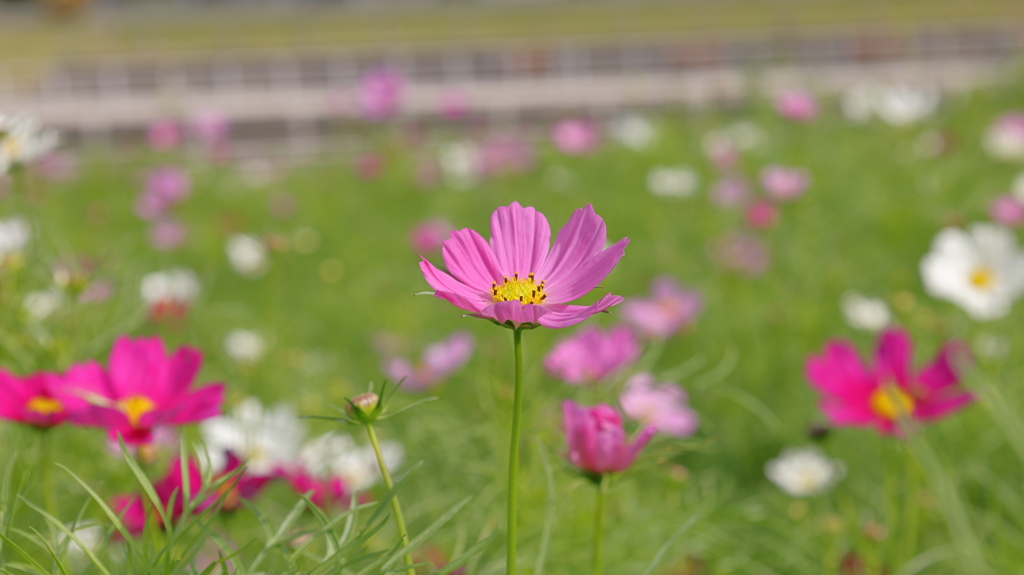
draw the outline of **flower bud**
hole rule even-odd
[[[360,394],[349,400],[349,404],[346,409],[350,416],[362,423],[371,423],[377,419],[383,410],[383,407],[380,402],[380,398],[376,393],[368,392],[369,393]]]

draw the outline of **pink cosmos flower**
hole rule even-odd
[[[197,389],[190,389],[201,364],[202,356],[198,350],[188,347],[179,348],[173,355],[168,356],[162,341],[157,337],[132,339],[122,336],[117,339],[111,351],[107,371],[94,360],[72,366],[65,377],[65,391],[89,401],[89,408],[70,415],[73,422],[83,425],[106,427],[110,437],[122,436],[126,444],[141,444],[149,442],[154,426],[187,424],[220,414],[224,391],[223,384],[208,385]]]
[[[779,218],[779,209],[773,204],[767,201],[759,200],[748,206],[745,212],[745,217],[749,226],[755,229],[768,229],[775,226]]]
[[[715,205],[725,208],[740,206],[746,202],[750,192],[750,187],[747,181],[741,176],[725,176],[712,185],[710,191],[710,199]]]
[[[181,221],[171,217],[167,217],[159,220],[150,227],[148,237],[150,244],[156,249],[162,251],[171,251],[181,246],[187,238],[188,232],[187,226]]]
[[[78,157],[70,152],[64,151],[52,151],[43,156],[36,161],[36,166],[42,176],[51,181],[67,181],[72,179],[77,175],[79,166]]]
[[[615,409],[605,404],[600,404],[591,408],[581,406],[570,400],[565,400],[563,404],[563,427],[569,450],[567,456],[570,463],[588,474],[599,475],[621,471],[631,466],[639,452],[645,447],[657,430],[654,426],[646,426],[632,444],[628,443],[621,418]]]
[[[544,215],[515,201],[510,206],[500,207],[492,214],[490,244],[474,229],[455,230],[443,244],[442,253],[448,273],[442,272],[425,259],[420,262],[421,271],[437,296],[477,317],[518,328],[525,325],[561,328],[574,325],[621,302],[623,298],[609,293],[590,306],[571,305],[567,303],[585,295],[610,273],[624,253],[629,238],[624,238],[605,250],[606,226],[590,205],[574,211],[565,227],[559,232],[552,247],[550,243],[550,227]]]
[[[405,85],[405,78],[397,71],[387,68],[378,68],[367,72],[360,79],[357,95],[358,106],[363,116],[367,119],[375,121],[385,120],[395,115],[399,111],[400,101]]]
[[[472,356],[475,349],[475,340],[469,332],[456,332],[444,340],[432,344],[426,347],[419,363],[414,365],[405,358],[393,357],[385,362],[384,371],[389,378],[396,381],[404,379],[403,389],[418,391],[425,390],[442,382],[450,375],[465,365]]]
[[[554,126],[551,135],[552,140],[558,150],[567,155],[582,155],[593,151],[597,146],[600,136],[597,124],[587,119],[579,118],[569,118],[560,121]]]
[[[1012,111],[1004,114],[997,118],[984,135],[983,145],[988,153],[997,159],[1009,161],[1017,161],[1024,160],[1024,112]]]
[[[459,90],[450,89],[441,94],[440,101],[440,113],[443,118],[450,120],[456,120],[465,117],[469,112],[470,108],[469,101],[465,93]]]
[[[148,126],[147,133],[147,141],[150,148],[156,151],[166,151],[177,147],[181,144],[183,137],[181,128],[177,121],[169,119],[156,120]]]
[[[493,175],[501,173],[519,173],[527,171],[533,166],[535,159],[534,147],[527,141],[511,134],[497,134],[484,139],[479,146],[479,172],[485,175]]]
[[[787,201],[795,199],[803,194],[810,184],[810,177],[806,170],[775,165],[771,165],[761,171],[761,181],[766,193],[773,199],[780,201]]]
[[[303,494],[310,493],[310,500],[319,507],[345,506],[349,504],[352,493],[342,478],[335,476],[325,479],[312,474],[302,469],[296,469],[289,472],[285,477],[296,493]]]
[[[144,189],[135,202],[135,214],[143,220],[155,220],[164,216],[170,208],[187,198],[190,192],[190,179],[187,172],[179,168],[171,166],[165,166],[148,171],[146,175]]]
[[[666,435],[682,438],[692,435],[699,427],[699,416],[687,403],[688,399],[686,392],[674,383],[657,384],[654,374],[643,372],[633,376],[626,382],[626,388],[620,396],[619,401],[627,416],[646,425],[655,427],[657,431]]]
[[[880,335],[874,363],[866,365],[861,362],[853,345],[844,341],[833,341],[827,344],[822,355],[809,357],[806,364],[806,374],[813,387],[822,394],[820,407],[833,426],[874,427],[882,434],[900,433],[898,426],[901,417],[910,417],[921,422],[938,419],[962,408],[972,401],[973,397],[959,385],[958,365],[970,355],[965,346],[957,341],[945,344],[934,361],[919,371],[914,371],[911,365],[912,345],[909,335],[901,330],[888,330]]]
[[[818,104],[813,94],[804,90],[790,90],[780,94],[775,98],[773,103],[775,109],[779,115],[786,119],[795,121],[804,122],[810,121],[816,117],[819,111]]]
[[[428,253],[440,250],[445,239],[450,233],[454,229],[450,222],[442,218],[432,218],[421,222],[414,227],[411,231],[409,239],[411,245],[414,251],[421,253]]]
[[[1014,196],[1009,194],[1003,194],[994,199],[989,208],[989,213],[992,220],[1000,224],[1012,227],[1017,227],[1024,224],[1024,204]]]
[[[544,366],[549,375],[560,379],[571,385],[593,384],[603,380],[635,362],[640,356],[641,348],[630,330],[623,326],[617,326],[607,331],[594,327],[585,328],[576,334],[557,343],[544,359]]]
[[[192,120],[192,133],[199,141],[209,148],[218,148],[226,144],[230,134],[230,122],[226,115],[216,110],[205,110],[195,115]]]
[[[667,338],[693,324],[703,308],[703,301],[698,291],[683,289],[673,277],[664,276],[654,279],[651,288],[651,297],[647,299],[632,298],[623,304],[622,315],[624,321],[642,335],[649,338]]]
[[[708,247],[709,253],[716,262],[724,268],[742,272],[751,277],[756,277],[767,271],[770,261],[770,253],[764,243],[755,236],[745,234],[733,233],[711,241]]]
[[[383,158],[379,154],[371,153],[364,153],[356,157],[353,163],[354,168],[357,175],[360,179],[367,180],[375,179],[381,175],[384,164]]]
[[[60,375],[46,372],[40,372],[23,377],[19,377],[0,369],[0,418],[18,422],[44,429],[60,424],[68,417],[69,412],[80,410],[86,406],[85,402],[76,396],[66,393],[62,388],[62,379]]]

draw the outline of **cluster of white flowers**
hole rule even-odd
[[[904,126],[917,123],[933,115],[938,109],[941,99],[941,90],[932,86],[919,86],[904,84],[880,84],[867,83],[853,85],[842,94],[840,102],[842,112],[849,120],[860,123],[867,122],[873,117],[877,117],[891,126]]]
[[[629,113],[615,118],[609,122],[608,131],[611,136],[626,148],[637,151],[648,148],[656,138],[656,130],[651,121],[645,116],[635,113]]]
[[[5,173],[12,167],[25,165],[34,161],[52,150],[58,145],[59,137],[55,130],[44,128],[36,118],[28,115],[21,115],[7,116],[0,113],[0,176]]]
[[[778,458],[770,460],[765,467],[765,474],[769,480],[787,494],[793,497],[808,497],[823,493],[829,490],[845,476],[845,466],[841,461],[829,458],[816,447],[786,448]]]
[[[223,347],[226,354],[238,363],[247,364],[252,364],[258,362],[263,356],[266,351],[267,345],[266,340],[258,333],[254,331],[242,329],[234,329],[225,336],[223,343]]]
[[[311,475],[322,478],[340,477],[348,487],[354,490],[365,490],[380,480],[380,472],[375,452],[371,446],[358,446],[350,435],[333,432],[329,432],[313,439],[306,443],[299,452],[297,460],[298,465]],[[404,458],[404,450],[399,442],[381,442],[381,451],[388,469],[394,469],[400,466]]]
[[[888,326],[892,319],[892,314],[885,301],[879,298],[870,298],[855,292],[847,292],[842,297],[840,301],[842,312],[848,324],[855,329],[876,332],[880,331]]]
[[[149,273],[142,278],[140,285],[140,294],[143,302],[149,306],[171,302],[187,306],[197,300],[200,290],[200,282],[195,272],[187,268],[175,268],[162,271]]]
[[[254,236],[243,234],[236,234],[228,238],[225,249],[230,265],[239,273],[247,277],[255,278],[264,274],[269,267],[267,246],[264,242]]]

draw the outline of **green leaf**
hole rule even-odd
[[[54,517],[41,508],[22,497],[21,500],[28,506],[44,517],[55,528],[63,532],[77,544],[99,571],[105,575],[111,575],[109,571],[98,558],[95,554],[93,550],[88,547],[69,529],[58,519]]]
[[[698,513],[693,513],[690,518],[681,525],[658,550],[653,557],[647,568],[643,571],[642,575],[652,575],[664,556],[675,542],[677,540],[683,536],[696,521],[699,515]]]

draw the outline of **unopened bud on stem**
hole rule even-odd
[[[371,423],[377,419],[383,410],[381,405],[379,396],[375,393],[370,392],[356,396],[350,400],[346,409],[350,416],[362,423]]]

